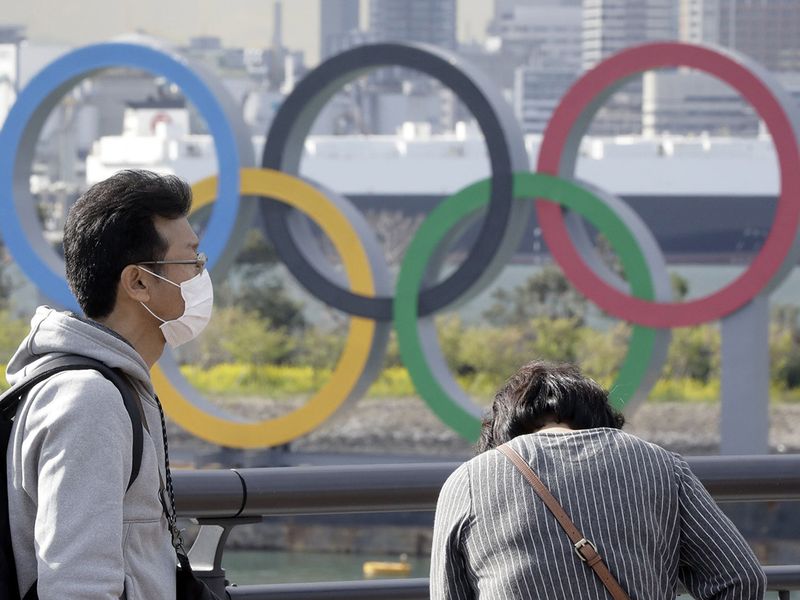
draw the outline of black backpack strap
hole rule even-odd
[[[138,475],[141,464],[143,445],[142,416],[140,402],[137,394],[121,372],[108,366],[101,362],[84,356],[67,354],[48,362],[45,368],[10,388],[0,396],[0,413],[9,418],[13,417],[21,400],[33,386],[60,372],[72,370],[96,370],[113,383],[120,393],[131,421],[133,434],[132,455],[132,466],[129,480],[126,490],[130,488]]]

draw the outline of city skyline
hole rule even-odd
[[[3,8],[0,25],[24,25],[29,39],[38,43],[49,43],[75,46],[110,40],[117,36],[139,31],[181,45],[198,36],[215,36],[220,38],[225,46],[256,48],[268,47],[272,41],[275,0],[235,0],[240,9],[232,14],[230,3],[219,0],[172,0],[167,4],[153,0],[139,0],[135,2],[109,3],[102,0],[82,0],[78,11],[75,4],[50,0],[16,1]],[[307,63],[314,64],[319,60],[319,0],[283,0],[283,43],[290,49],[303,50]],[[492,16],[494,4],[491,0],[457,0],[457,37],[460,42],[480,41],[485,38],[486,27]],[[367,0],[361,0],[361,27],[367,24],[369,11]]]

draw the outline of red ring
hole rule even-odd
[[[538,158],[537,171],[569,178],[573,174],[561,170],[561,163],[571,163],[574,157],[564,160],[564,153],[573,134],[583,136],[584,130],[575,130],[590,120],[597,108],[592,106],[594,100],[614,84],[643,71],[666,67],[691,67],[715,76],[735,89],[749,102],[764,121],[772,137],[780,168],[780,192],[772,227],[762,248],[747,270],[729,284],[712,294],[687,302],[663,303],[635,298],[612,287],[591,270],[572,243],[559,205],[539,198],[536,202],[537,216],[545,241],[558,264],[576,287],[607,313],[640,325],[665,328],[694,325],[715,320],[737,310],[761,292],[777,273],[792,249],[800,221],[800,152],[794,126],[788,116],[793,107],[784,106],[764,81],[747,67],[748,61],[740,57],[732,58],[710,48],[681,43],[651,43],[627,49],[603,61],[579,79],[562,99],[546,129]]]

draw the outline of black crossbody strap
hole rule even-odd
[[[101,362],[81,355],[66,354],[48,362],[45,368],[12,387],[0,396],[0,413],[11,418],[19,405],[20,401],[32,387],[57,373],[72,370],[84,370],[89,369],[97,371],[114,384],[122,396],[123,402],[131,420],[133,436],[132,451],[132,467],[126,490],[130,488],[138,475],[141,464],[143,445],[142,416],[140,402],[138,396],[124,376],[119,370],[113,369]]]

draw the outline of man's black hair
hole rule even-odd
[[[122,270],[128,265],[146,261],[162,260],[169,246],[157,231],[154,224],[155,217],[175,219],[188,215],[191,204],[191,190],[187,183],[172,175],[165,176],[142,170],[123,170],[89,188],[70,209],[65,226],[63,239],[67,281],[86,316],[95,319],[107,316],[115,307],[117,287]]]
[[[482,422],[480,437],[476,448],[479,453],[496,447],[520,435],[535,432],[549,422],[561,423],[576,430],[600,427],[607,427],[621,429],[624,424],[624,417],[609,404],[607,392],[593,380],[585,376],[573,365],[534,361],[522,366],[496,394],[490,411]]]

